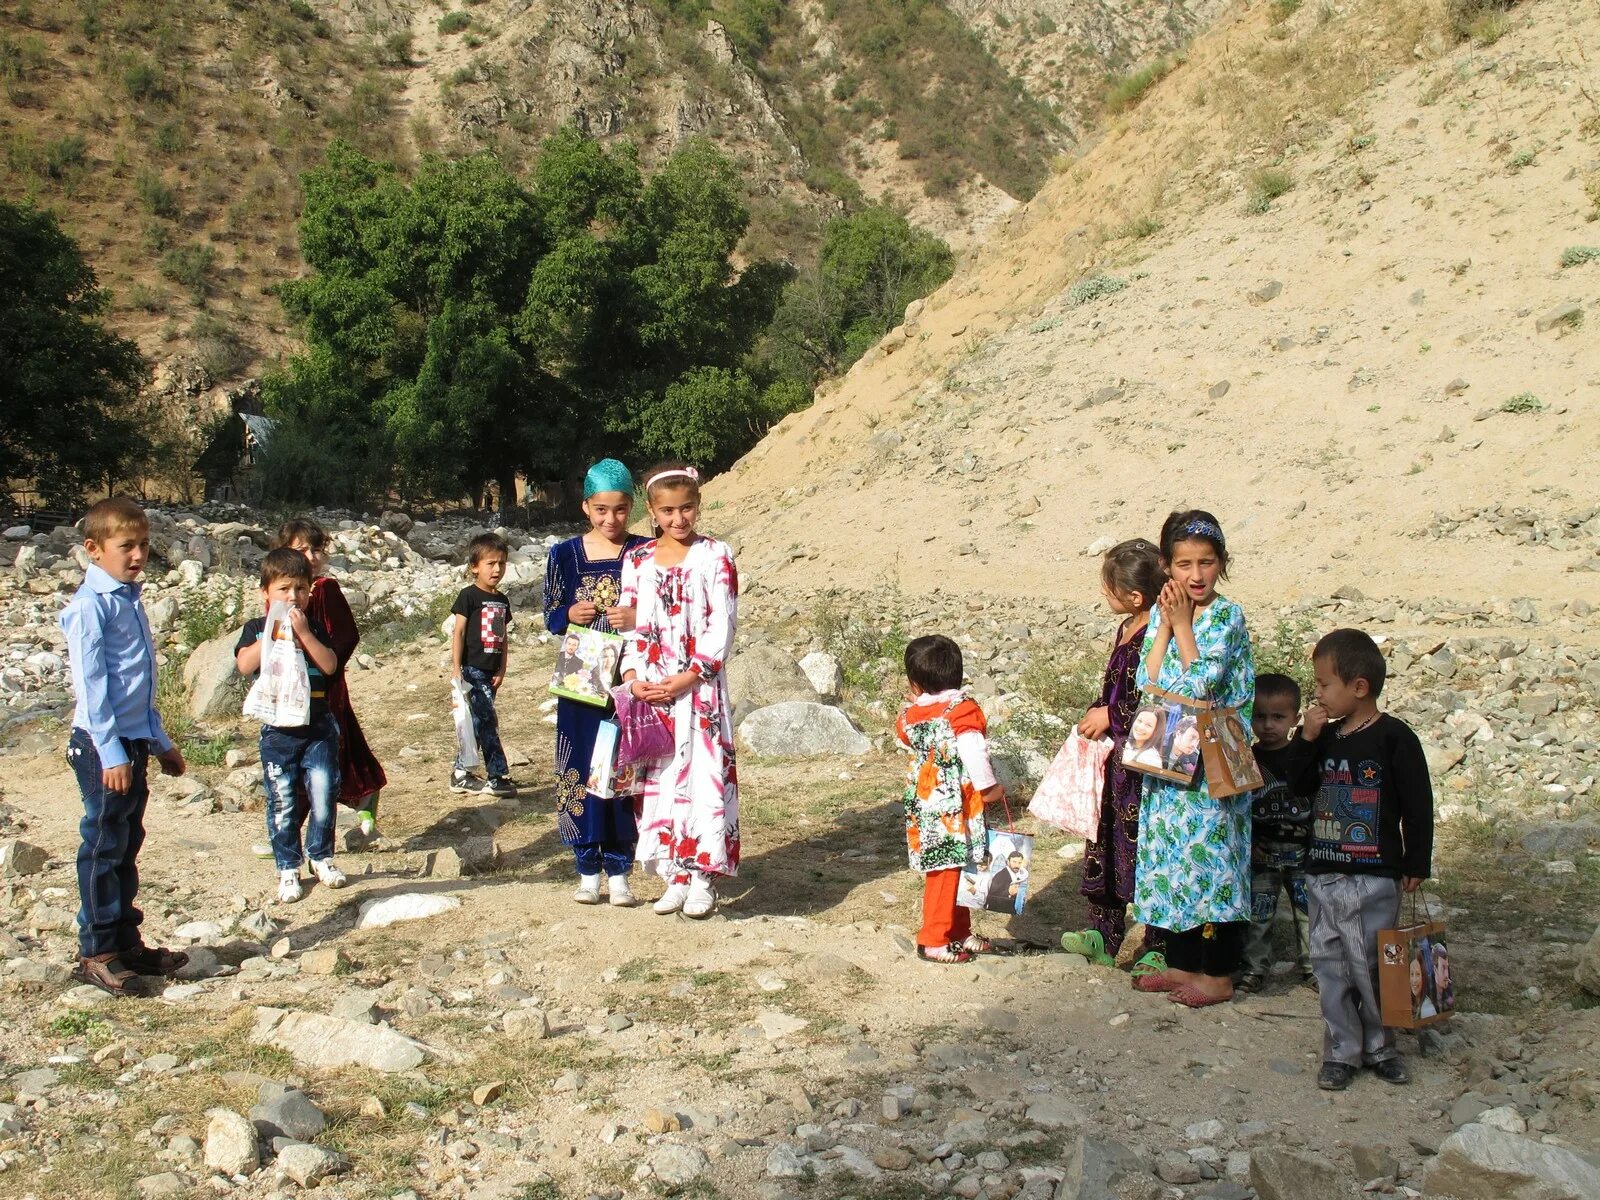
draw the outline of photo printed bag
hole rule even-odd
[[[289,619],[289,604],[275,600],[269,608],[260,642],[261,656],[258,674],[247,695],[243,709],[244,715],[260,720],[263,724],[283,728],[297,728],[309,724],[311,700],[309,674],[304,654],[296,641]]]

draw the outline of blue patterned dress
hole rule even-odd
[[[1248,920],[1250,913],[1251,792],[1217,800],[1210,796],[1202,771],[1192,788],[1148,775],[1144,779],[1133,908],[1137,920],[1166,930],[1183,931],[1207,924]],[[1193,623],[1199,658],[1186,669],[1182,663],[1176,638],[1170,639],[1155,685],[1179,695],[1239,709],[1248,730],[1255,675],[1250,638],[1240,606],[1218,595],[1207,607],[1195,611]],[[1150,684],[1145,661],[1160,628],[1160,606],[1152,608],[1136,679],[1142,689]]]
[[[637,838],[637,825],[633,798],[600,799],[587,792],[586,786],[596,732],[611,710],[563,698],[558,700],[555,778],[558,829],[564,843],[574,848],[580,875],[625,874],[632,868]],[[593,560],[586,555],[581,535],[558,544],[550,551],[543,594],[544,619],[548,631],[560,637],[569,627],[568,610],[575,602],[592,602],[601,610],[589,628],[612,632],[602,610],[620,602],[622,556],[648,539],[631,535],[616,558]]]

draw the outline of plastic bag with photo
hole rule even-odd
[[[310,692],[309,673],[303,652],[296,641],[289,619],[289,604],[276,600],[269,608],[261,640],[261,659],[258,674],[247,695],[243,709],[244,715],[260,720],[263,724],[283,728],[295,728],[307,725],[310,717]]]

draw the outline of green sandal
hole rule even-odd
[[[1115,958],[1106,952],[1103,935],[1097,930],[1089,930],[1064,933],[1061,938],[1061,949],[1067,953],[1080,955],[1096,966],[1111,967],[1115,965]]]
[[[1165,973],[1168,969],[1168,964],[1163,953],[1158,951],[1152,951],[1146,953],[1133,964],[1130,970],[1130,974],[1135,977]]]

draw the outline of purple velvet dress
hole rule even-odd
[[[1080,892],[1088,901],[1090,926],[1102,933],[1107,952],[1115,957],[1126,935],[1125,910],[1133,898],[1142,795],[1143,776],[1122,767],[1122,750],[1141,696],[1135,679],[1144,638],[1135,635],[1124,642],[1115,642],[1104,673],[1102,693],[1094,705],[1107,708],[1113,747],[1107,761],[1099,830],[1095,841],[1087,842]],[[1159,949],[1152,930],[1146,935],[1146,950]],[[1126,620],[1116,633],[1119,640],[1128,628]]]

